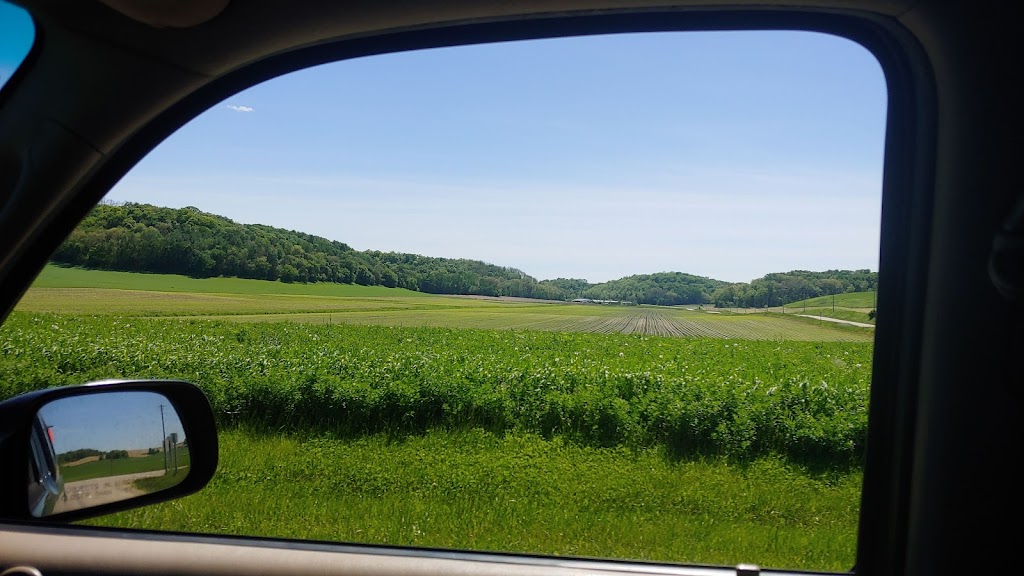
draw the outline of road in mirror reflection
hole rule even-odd
[[[169,488],[181,482],[187,476],[190,460],[188,442],[178,415],[165,396],[151,392],[137,391],[115,391],[61,398],[44,405],[38,412],[31,436],[29,496],[32,514],[37,517],[87,508],[128,499]]]

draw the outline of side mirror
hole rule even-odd
[[[165,501],[196,492],[208,483],[216,468],[218,456],[216,430],[212,410],[204,394],[192,384],[183,381],[115,380],[31,392],[0,403],[0,460],[6,464],[0,470],[0,517],[28,521],[67,522]]]

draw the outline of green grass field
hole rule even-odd
[[[875,325],[875,319],[869,317],[868,313],[857,309],[837,308],[834,310],[831,308],[816,308],[810,307],[806,309],[798,309],[794,312],[786,312],[788,313],[812,316],[821,316],[825,318],[833,318]]]
[[[834,307],[832,296],[824,296],[792,303],[781,306],[775,306],[768,309],[721,309],[725,312],[755,317],[766,314],[807,315],[818,317],[838,319],[874,325],[876,320],[869,317],[868,312],[875,308],[875,292],[859,292],[836,295]],[[872,329],[867,328],[869,335]]]
[[[343,324],[537,330],[770,340],[832,341],[872,341],[872,330],[848,330],[833,325],[808,323],[784,317],[768,315],[718,314],[703,310],[639,306],[610,306],[429,295],[388,288],[332,285],[295,285],[262,281],[218,278],[200,280],[173,276],[93,271],[49,266],[15,308],[25,312],[57,312],[84,315],[105,315],[223,319],[239,322],[283,321],[318,324]]]
[[[345,297],[285,294],[211,293],[194,293],[98,288],[57,288],[33,287],[18,304],[17,310],[41,312],[59,310],[65,313],[114,315],[147,317],[241,315],[259,316],[347,311],[373,312],[390,310],[459,309],[486,305],[473,301],[465,303],[438,296]]]
[[[100,460],[73,466],[61,466],[61,472],[65,482],[74,482],[82,480],[160,470],[164,469],[164,460],[162,455],[150,455],[142,457]]]
[[[147,456],[94,461],[74,466],[61,465],[61,473],[65,483],[67,483],[96,478],[155,471],[164,469],[164,454],[152,454]],[[179,451],[178,460],[179,467],[188,467],[189,457],[188,449]]]
[[[259,295],[276,294],[340,297],[367,297],[422,296],[419,292],[393,288],[325,283],[303,284],[221,277],[200,279],[177,275],[139,273],[93,270],[51,265],[46,266],[34,282],[34,286],[44,288],[100,288],[165,292],[246,294]]]
[[[173,502],[88,521],[92,524],[149,529],[718,564],[755,561],[765,567],[846,572],[854,560],[874,331],[773,314],[718,314],[674,308],[597,306],[435,296],[404,292],[347,293],[349,286],[308,286],[225,279],[200,280],[48,268],[0,331],[0,399],[38,388],[109,378],[172,378],[193,381],[207,393],[220,424],[220,464],[213,482],[200,493]]]
[[[221,466],[211,484],[199,493],[176,501],[89,521],[102,526],[480,550],[732,565],[740,558],[755,559],[764,566],[801,567],[840,572],[849,570],[854,559],[861,474],[819,476],[769,457],[741,465],[712,460],[675,461],[660,451],[589,448],[528,434],[496,435],[478,430],[424,433],[395,439],[383,434],[351,440],[230,430],[221,434]]]
[[[876,307],[876,292],[872,291],[865,292],[854,292],[834,295],[834,303],[836,307],[851,308],[869,310]],[[801,308],[805,306],[808,308],[830,308],[833,304],[833,296],[822,296],[788,304],[787,307],[797,308]]]

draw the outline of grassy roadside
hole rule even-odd
[[[854,559],[861,473],[816,475],[768,457],[743,466],[720,461],[675,462],[658,450],[633,451],[621,448],[589,448],[529,434],[497,435],[477,430],[433,431],[396,440],[380,435],[351,440],[274,435],[235,429],[221,432],[221,462],[216,476],[205,490],[180,500],[92,520],[87,524],[132,528],[492,551],[496,550],[592,557],[730,564],[738,558],[756,560],[763,566],[834,571],[848,571]]]
[[[875,320],[869,317],[868,312],[876,307],[876,293],[872,291],[866,291],[816,297],[766,309],[762,308],[727,308],[719,309],[723,314],[760,315],[770,314],[783,315],[807,315],[851,321],[868,324],[875,324]]]
[[[824,307],[832,308],[833,304],[837,307],[870,309],[876,307],[876,292],[872,291],[865,291],[863,292],[854,292],[832,295],[821,296],[787,304],[787,307],[791,307],[796,308],[805,306],[809,308]]]
[[[177,473],[169,472],[160,476],[137,479],[133,481],[134,487],[146,494],[165,490],[174,486],[183,481],[187,475],[187,469],[179,469]]]
[[[825,318],[831,318],[875,325],[875,320],[869,316],[868,313],[860,310],[838,308],[834,310],[831,308],[807,308],[806,310],[802,309],[787,310],[787,315],[793,314],[811,316],[821,316]]]

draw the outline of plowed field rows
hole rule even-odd
[[[777,314],[754,314],[712,313],[699,309],[560,303],[539,300],[478,298],[418,294],[404,290],[374,289],[357,286],[294,285],[233,279],[192,279],[177,277],[50,268],[24,297],[17,307],[18,311],[102,316],[223,319],[238,322],[290,321],[311,324],[339,324],[553,331],[766,340],[837,341],[867,342],[873,340],[873,331]]]
[[[334,313],[244,315],[223,316],[219,318],[241,322],[286,321],[321,324],[341,324],[446,327],[584,332],[608,334],[640,334],[681,337],[702,337],[763,340],[836,341],[870,341],[873,336],[870,330],[853,330],[831,324],[772,315],[732,315],[648,307],[589,307],[590,314],[581,313],[582,306],[549,304],[533,306],[496,306],[492,308],[380,310],[364,311],[352,310]]]

